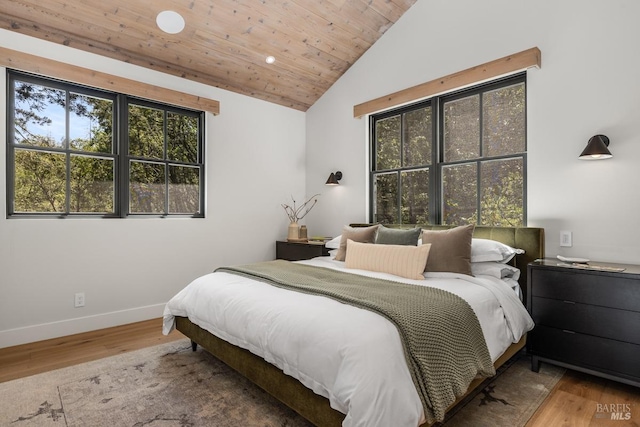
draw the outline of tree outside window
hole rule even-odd
[[[451,94],[442,95],[414,105],[372,116],[371,209],[371,221],[385,223],[461,225],[471,223],[492,226],[525,226],[526,106],[526,76],[522,74]]]
[[[8,102],[8,123],[14,124],[9,128],[7,173],[8,215],[51,215],[55,216],[96,215],[107,217],[121,217],[132,214],[203,216],[203,114],[167,105],[132,99],[125,95],[106,92],[10,71],[8,75],[10,91]],[[120,119],[119,111],[127,110],[124,131],[118,132]]]

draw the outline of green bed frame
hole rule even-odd
[[[280,369],[248,351],[233,345],[217,337],[183,317],[176,317],[176,329],[191,339],[194,350],[199,345],[226,364],[279,400],[315,425],[322,427],[337,427],[341,425],[345,415],[330,407],[328,399],[316,394],[294,378],[283,373]],[[525,299],[527,291],[527,277],[526,270],[528,263],[544,257],[544,229],[529,227],[489,227],[477,226],[474,232],[474,237],[496,240],[516,248],[522,249],[526,252],[515,257],[514,265],[521,270],[519,282]],[[494,365],[498,368],[524,347],[526,342],[526,335],[517,343],[510,346]],[[448,226],[425,225],[420,227],[435,230],[452,228]],[[468,393],[474,389],[481,383],[483,379],[478,379],[470,385]],[[371,224],[352,224],[352,226],[366,226]],[[453,407],[463,396],[450,406]]]

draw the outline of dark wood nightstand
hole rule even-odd
[[[300,242],[276,241],[276,259],[282,259],[292,261],[304,260],[316,257],[329,255],[329,250],[323,242],[313,243],[315,242]]]
[[[538,371],[540,361],[547,362],[640,387],[640,266],[591,262],[599,266],[624,269],[624,271],[605,270],[573,266],[552,259],[536,260],[528,265],[528,281],[529,287],[527,307],[536,325],[528,335],[528,350],[532,357],[532,370]]]

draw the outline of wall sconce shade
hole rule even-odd
[[[587,145],[579,157],[579,159],[586,160],[596,160],[607,159],[612,157],[612,155],[608,148],[610,140],[607,136],[603,135],[596,135],[590,138]]]
[[[339,185],[339,182],[342,178],[342,171],[338,171],[334,173],[332,172],[326,182],[326,185]]]

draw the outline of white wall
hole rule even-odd
[[[539,47],[542,53],[542,68],[528,71],[528,225],[546,228],[546,256],[561,254],[613,262],[640,263],[640,228],[636,226],[640,200],[640,166],[640,86],[638,80],[640,37],[640,2],[633,0],[420,0],[307,112],[307,194],[323,190],[323,200],[318,206],[319,214],[307,223],[312,234],[338,235],[343,224],[366,220],[367,168],[367,119],[354,119],[351,111],[354,105],[532,47]],[[594,162],[577,160],[590,137],[601,132],[610,137],[613,159]],[[345,173],[340,188],[323,189],[324,179],[336,168]],[[573,248],[559,248],[559,233],[562,229],[573,231]]]
[[[218,266],[271,259],[275,256],[275,240],[286,238],[287,218],[280,204],[287,202],[292,194],[302,199],[305,193],[305,124],[304,113],[222,90],[6,31],[0,29],[1,46],[172,89],[220,100],[222,113],[218,116],[207,115],[206,162],[206,219],[200,219],[6,219],[6,85],[0,85],[0,250],[0,347],[8,346],[161,316],[164,303],[197,276],[210,272]],[[73,308],[75,292],[86,292],[85,308]]]

